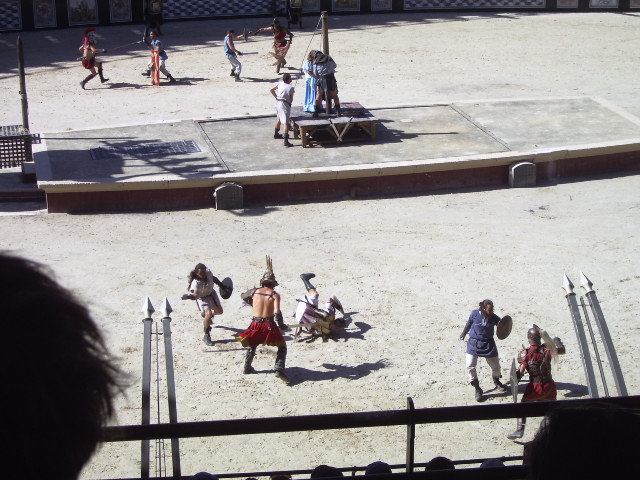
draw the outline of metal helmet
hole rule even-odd
[[[530,328],[527,333],[527,338],[528,340],[530,345],[541,345],[541,335],[540,330],[538,327],[534,326],[535,327]]]
[[[260,281],[261,286],[267,286],[272,288],[278,285],[278,283],[274,274],[273,269],[271,258],[267,254],[266,259],[267,268]]]

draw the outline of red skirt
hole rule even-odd
[[[282,346],[286,343],[278,327],[273,319],[262,321],[253,319],[247,330],[238,334],[236,338],[245,347],[252,347],[264,344],[271,346]]]
[[[528,384],[522,398],[522,402],[548,401],[552,400],[556,400],[557,390],[555,382],[551,381],[542,383],[538,382]]]
[[[95,67],[95,58],[91,57],[93,58],[88,59],[84,59],[82,60],[82,64],[85,69],[89,69],[89,70]]]

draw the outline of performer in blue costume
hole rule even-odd
[[[307,60],[303,64],[302,69],[305,74],[305,88],[304,111],[313,113],[315,110],[315,106],[317,82],[316,78],[313,73],[313,63],[312,65],[313,56],[311,52],[307,55]]]
[[[469,333],[469,339],[467,343],[466,356],[466,364],[468,372],[470,384],[475,388],[475,398],[477,402],[482,400],[483,391],[479,385],[476,368],[478,357],[484,357],[491,369],[494,385],[501,391],[507,391],[507,389],[500,381],[501,375],[501,371],[497,347],[494,338],[494,328],[501,319],[493,312],[494,307],[493,303],[490,299],[485,299],[479,303],[479,308],[472,311],[466,324],[460,336],[460,340],[464,340],[465,336]]]

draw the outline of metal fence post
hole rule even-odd
[[[565,290],[568,303],[578,342],[579,352],[581,356],[586,378],[588,391],[591,398],[597,398],[598,394],[592,362],[585,333],[576,299],[576,295],[573,290],[574,286],[565,273],[562,288]]]
[[[612,370],[615,384],[619,396],[627,396],[628,394],[620,366],[616,352],[605,319],[595,292],[592,288],[592,283],[581,271],[581,287],[585,290],[588,301],[589,300],[604,346],[607,357]]]
[[[167,298],[165,296],[164,304],[162,309],[165,358],[167,382],[167,389],[169,416],[169,422],[173,424],[178,423],[177,415],[176,396],[171,332],[170,324],[171,320],[170,315],[172,308]],[[179,438],[171,437],[172,464],[174,478],[181,478],[181,473],[179,443]]]
[[[415,423],[412,422],[407,424],[407,435],[406,458],[406,473],[412,473],[414,469],[415,438]],[[414,403],[411,397],[407,397],[407,410],[412,413],[415,410]]]

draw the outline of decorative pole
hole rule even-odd
[[[148,296],[142,305],[142,311],[146,316],[144,319],[143,356],[142,389],[142,414],[141,425],[150,425],[151,409],[150,391],[151,377],[151,343],[152,323],[153,321],[151,317],[155,310]],[[141,478],[145,479],[150,477],[150,440],[141,440]]]
[[[162,312],[163,318],[162,320],[163,326],[166,372],[167,378],[167,389],[169,416],[169,421],[172,425],[178,423],[176,401],[176,393],[174,373],[171,332],[170,324],[171,322],[170,313],[173,311],[169,301],[165,296]],[[179,438],[171,438],[173,478],[181,478],[181,472],[179,446]]]
[[[28,103],[26,89],[26,81],[25,76],[24,65],[23,44],[20,35],[17,40],[17,45],[18,65],[19,73],[20,89],[19,93],[21,98],[22,110],[22,125],[25,130],[29,131],[28,110]]]
[[[565,291],[576,335],[578,342],[579,351],[585,372],[589,396],[592,398],[597,398],[598,394],[594,371],[585,333],[576,299],[576,295],[573,290],[574,286],[565,273],[562,287]]]
[[[329,45],[328,30],[329,26],[328,17],[328,11],[321,11],[322,31],[322,48],[324,54],[329,55]]]
[[[592,311],[602,339],[607,357],[612,370],[617,391],[619,396],[628,396],[628,394],[620,366],[618,359],[605,319],[595,292],[592,288],[592,283],[581,271],[581,280],[580,285],[585,290],[587,298],[590,303]]]

